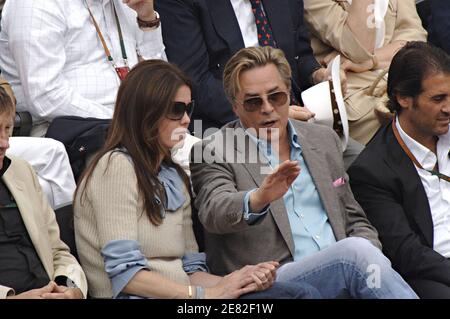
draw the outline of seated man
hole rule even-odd
[[[68,0],[17,0],[6,2],[2,14],[0,38],[0,65],[2,73],[12,86],[17,99],[17,110],[30,112],[33,118],[32,136],[44,137],[49,125],[56,117],[65,116],[89,117],[105,119],[111,119],[119,85],[129,68],[133,66],[141,59],[165,59],[164,47],[162,41],[159,19],[153,8],[153,0],[104,1]],[[35,139],[28,142],[22,140],[20,145],[13,145],[15,155],[24,159],[35,167],[42,163],[34,163],[36,153],[30,149],[37,146]],[[59,133],[50,136],[61,141],[62,135],[68,135],[77,130],[76,123]],[[95,150],[88,148],[89,156]],[[70,195],[72,199],[73,189]]]
[[[369,144],[349,170],[353,192],[370,220],[379,232],[384,251],[387,257],[391,259],[393,266],[411,285],[421,298],[450,298],[450,159],[449,155],[450,143],[449,123],[450,119],[450,57],[444,52],[425,43],[415,42],[408,44],[395,56],[389,69],[388,92],[390,109],[397,114],[394,122],[382,129]]]
[[[224,83],[225,91],[239,120],[230,123],[202,142],[194,145],[191,155],[191,176],[196,197],[195,203],[199,219],[206,230],[204,234],[208,265],[213,274],[224,274],[237,269],[248,263],[253,264],[266,259],[275,260],[282,264],[277,273],[277,281],[305,282],[315,287],[327,299],[349,294],[352,298],[416,298],[414,292],[390,266],[388,259],[381,253],[376,231],[368,222],[362,210],[353,197],[348,184],[342,159],[341,143],[337,135],[327,127],[288,119],[291,70],[281,50],[268,47],[242,49],[231,58],[224,69]]]
[[[155,3],[161,15],[162,23],[171,26],[162,29],[164,41],[169,61],[175,63],[193,79],[196,87],[195,105],[191,127],[197,137],[206,136],[214,132],[228,122],[237,119],[223,89],[222,76],[225,64],[240,48],[255,46],[272,46],[282,49],[290,64],[292,72],[292,98],[289,113],[289,117],[301,120],[307,120],[314,116],[307,108],[298,106],[301,98],[301,91],[315,84],[328,80],[330,72],[319,64],[314,57],[311,49],[308,29],[303,20],[303,0],[244,0],[216,0],[212,1],[166,0]],[[351,138],[344,153],[344,162],[349,166],[364,147]],[[341,72],[342,84],[345,90],[345,73]]]
[[[234,53],[244,47],[270,45],[282,49],[291,65],[294,95],[300,101],[300,90],[325,80],[329,75],[314,58],[310,45],[308,31],[303,22],[303,1],[281,0],[264,1],[264,8],[259,0],[242,1],[230,0],[201,1],[181,0],[166,0],[155,3],[160,14],[163,23],[171,26],[163,29],[163,36],[169,61],[178,65],[194,80],[196,87],[196,106],[192,117],[202,121],[202,130],[221,127],[236,117],[223,91],[222,75],[225,64]],[[307,109],[291,106],[291,115],[301,117],[306,120],[313,116]],[[196,134],[200,128],[194,127]]]
[[[165,58],[158,15],[153,11],[153,0],[103,1],[43,0],[16,0],[6,2],[2,14],[0,38],[0,65],[4,77],[10,82],[17,99],[17,110],[22,111],[29,111],[33,118],[32,136],[44,136],[50,123],[55,117],[66,116],[92,117],[106,119],[111,119],[117,92],[121,80],[126,74],[129,67],[134,66],[140,59]]]
[[[80,298],[86,297],[87,287],[86,278],[80,266],[67,247],[59,238],[59,230],[54,213],[44,197],[33,169],[23,160],[13,157],[9,158],[4,155],[9,145],[8,140],[15,112],[13,103],[4,89],[0,87],[0,230],[0,276],[0,299],[9,298],[43,299]]]
[[[385,117],[390,117],[389,113],[384,107],[386,81],[382,74],[389,66],[393,56],[408,41],[426,41],[426,33],[422,26],[413,1],[403,0],[304,0],[305,10],[305,19],[312,32],[311,45],[318,60],[327,64],[337,53],[342,55],[342,68],[346,71],[348,88],[345,100],[349,122],[350,136],[365,145],[379,128]]]

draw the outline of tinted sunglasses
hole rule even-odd
[[[191,103],[186,104],[182,102],[173,102],[168,114],[166,116],[168,119],[173,120],[181,120],[186,112],[190,118],[191,118],[194,107],[194,101],[189,102]]]
[[[266,95],[267,99],[268,102],[274,107],[279,107],[285,105],[288,100],[289,96],[290,95],[286,92],[282,91],[280,91],[276,92],[270,93]],[[244,108],[247,112],[254,112],[260,110],[262,106],[264,103],[264,99],[260,96],[255,96],[257,97],[253,97],[246,99],[241,103]]]

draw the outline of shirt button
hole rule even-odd
[[[303,220],[304,217],[304,214],[300,214],[300,216]]]
[[[320,236],[319,235],[315,235],[315,237],[318,241],[320,238]]]

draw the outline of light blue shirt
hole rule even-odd
[[[112,240],[105,245],[101,250],[101,254],[104,260],[105,269],[111,281],[113,294],[113,299],[138,299],[143,297],[122,293],[122,291],[129,282],[135,275],[139,271],[144,269],[150,271],[149,263],[146,257],[142,254],[140,244],[134,240]],[[182,259],[183,269],[187,274],[191,274],[195,272],[209,272],[206,263],[206,256],[204,253],[190,252],[186,252]]]
[[[288,126],[289,139],[291,148],[290,159],[298,162],[302,170],[289,189],[283,197],[288,216],[293,238],[295,250],[293,258],[297,261],[303,258],[326,248],[337,241],[336,240],[318,192],[302,154],[302,149],[298,141],[298,136],[290,120]],[[257,144],[258,148],[264,155],[272,168],[278,167],[279,163],[278,157],[267,142],[259,139],[251,134],[248,134],[251,140]],[[265,208],[261,214],[253,214],[249,208],[249,197],[252,190],[246,194],[244,201],[244,217],[249,224],[256,224],[267,212],[269,207]]]

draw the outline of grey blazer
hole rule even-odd
[[[294,245],[292,234],[283,198],[271,203],[269,212],[259,223],[249,226],[243,217],[245,192],[261,186],[265,176],[261,173],[268,167],[261,153],[255,162],[254,152],[248,150],[253,145],[238,120],[225,125],[221,130],[195,145],[191,152],[191,175],[194,191],[196,195],[195,206],[198,212],[198,217],[204,228],[204,242],[208,265],[213,274],[224,275],[245,265],[258,263],[263,261],[274,260],[285,263],[293,260]],[[353,197],[343,163],[340,140],[332,130],[324,126],[291,120],[297,132],[303,155],[323,203],[336,239],[340,240],[350,236],[365,237],[376,246],[382,248],[375,228],[369,223],[362,209]],[[333,182],[341,177],[345,178],[345,184],[334,188]]]

